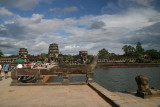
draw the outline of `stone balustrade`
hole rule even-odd
[[[64,69],[59,69],[55,70],[51,69],[50,70],[44,69],[16,69],[11,72],[11,75],[12,81],[11,85],[25,85],[29,84],[36,85],[48,84],[47,82],[43,82],[43,77],[47,76],[54,77],[61,77],[63,78],[61,82],[58,83],[61,84],[74,84],[70,82],[69,81],[69,77],[72,76],[86,76],[87,79],[85,83],[93,82],[94,72],[85,72],[81,70],[70,68],[72,69],[66,68],[62,68]],[[51,82],[48,83],[50,84],[55,84],[55,82],[53,81]],[[78,84],[82,84],[83,83],[78,82]]]

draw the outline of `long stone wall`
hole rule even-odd
[[[73,83],[69,82],[69,77],[72,76],[86,76],[87,80],[85,84],[90,83],[88,82],[93,82],[93,78],[94,72],[87,72],[79,71],[75,69],[70,70],[66,69],[56,70],[38,69],[16,69],[12,71],[11,74],[12,81],[11,85],[46,85],[63,84],[75,84],[77,83]],[[52,82],[48,83],[47,83],[43,81],[43,77],[45,77],[46,76],[57,77],[61,77],[63,78],[61,82],[57,83]],[[81,84],[83,83],[78,82],[77,84]]]
[[[8,57],[4,58],[3,57],[1,58],[0,59],[0,63],[6,63],[4,62],[10,63],[14,62],[14,60],[18,59],[16,58],[6,58]]]

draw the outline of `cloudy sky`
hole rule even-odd
[[[48,53],[49,44],[54,43],[58,43],[61,53],[66,54],[77,54],[81,50],[88,50],[90,54],[96,54],[100,49],[105,48],[110,52],[118,54],[124,54],[121,48],[125,45],[134,45],[138,42],[141,42],[143,47],[146,49],[155,49],[160,50],[160,0],[0,0],[0,49],[6,54],[18,54],[19,48],[27,48],[30,54]]]

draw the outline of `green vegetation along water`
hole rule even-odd
[[[144,68],[107,68],[101,69],[99,68],[94,70],[95,73],[96,71],[95,77],[94,75],[94,80],[102,86],[107,89],[111,91],[136,91],[137,89],[136,80],[135,82],[135,77],[138,75],[145,75],[149,77],[149,81],[150,87],[154,87],[160,89],[160,67],[156,67],[148,68],[150,67],[146,67]]]

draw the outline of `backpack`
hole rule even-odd
[[[3,67],[3,69],[9,71],[9,65],[7,64],[6,63]],[[6,67],[7,67],[7,68],[6,69]]]

